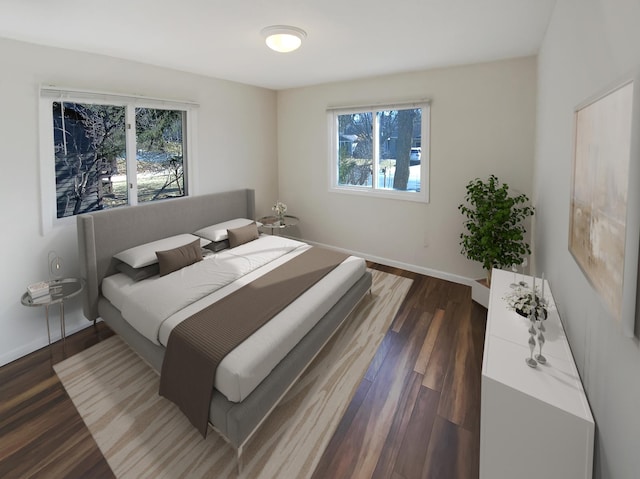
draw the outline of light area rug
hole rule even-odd
[[[158,395],[159,378],[155,371],[136,354],[119,337],[114,336],[54,366],[56,372],[115,475],[119,478],[265,478],[305,478],[311,476],[411,284],[412,280],[372,269],[373,279],[372,294],[367,294],[334,336],[256,432],[245,447],[242,458],[243,466],[239,473],[234,449],[212,430],[204,440],[174,404]]]

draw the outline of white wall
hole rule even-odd
[[[197,176],[194,187],[199,194],[244,187],[256,188],[257,214],[268,214],[270,202],[277,196],[276,127],[276,95],[274,91],[101,56],[81,53],[0,39],[0,103],[2,107],[0,118],[0,135],[3,172],[0,190],[2,265],[0,290],[0,364],[4,364],[47,344],[47,338],[43,308],[26,308],[19,303],[27,284],[48,278],[47,255],[53,249],[64,259],[66,275],[77,276],[79,271],[75,225],[55,229],[45,236],[41,236],[38,116],[39,84],[54,84],[58,86],[180,100],[191,100],[199,103],[197,139]],[[67,332],[72,332],[90,324],[82,316],[79,298],[70,301],[66,309]],[[57,310],[53,322],[53,340],[60,337]]]
[[[573,111],[578,104],[620,80],[632,70],[640,68],[640,0],[558,0],[539,57],[538,106],[535,198],[537,210],[535,232],[536,270],[548,276],[587,393],[597,426],[595,478],[637,479],[640,469],[640,348],[637,340],[626,338],[607,313],[568,251],[569,205],[571,178]]]
[[[300,235],[307,240],[331,245],[398,264],[475,278],[484,277],[481,266],[464,258],[460,251],[459,240],[463,219],[457,208],[464,198],[466,185],[470,180],[495,174],[513,189],[531,196],[535,134],[536,58],[528,57],[513,60],[395,75],[288,90],[278,92],[278,150],[280,197],[289,207],[290,212],[300,217]],[[331,106],[385,103],[425,98],[432,100],[431,117],[430,204],[349,195],[329,192],[329,140],[326,108]]]

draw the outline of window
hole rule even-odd
[[[382,107],[333,109],[329,111],[332,135],[331,176],[331,191],[392,197],[415,201],[428,202],[429,141],[428,137],[429,113],[429,104],[425,102],[411,104],[389,105]]]
[[[122,96],[41,89],[41,119],[43,135],[41,149],[42,161],[43,206],[51,212],[53,218],[61,219],[88,212],[168,198],[186,196],[190,189],[185,174],[188,170],[187,156],[194,105]],[[52,208],[48,205],[54,197],[56,201]]]

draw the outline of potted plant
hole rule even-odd
[[[534,208],[528,205],[529,199],[525,194],[510,197],[508,184],[500,182],[496,176],[492,175],[485,181],[476,179],[469,182],[466,187],[465,204],[461,204],[458,208],[467,219],[464,223],[465,231],[460,234],[462,251],[469,259],[481,262],[487,273],[487,284],[490,285],[492,267],[507,268],[521,263],[523,255],[531,253],[529,245],[524,238],[526,230],[522,223],[528,217],[534,215]]]

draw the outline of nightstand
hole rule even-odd
[[[258,222],[262,223],[261,228],[270,228],[272,236],[276,232],[278,232],[286,228],[292,227],[298,225],[299,221],[298,217],[290,215],[284,215],[281,221],[275,216],[267,216],[257,219]]]
[[[51,348],[51,341],[49,321],[49,310],[50,306],[57,304],[59,305],[61,336],[64,343],[66,337],[64,311],[64,302],[80,293],[84,287],[84,281],[79,278],[63,278],[45,282],[49,285],[49,297],[42,301],[33,300],[27,291],[21,296],[21,302],[24,306],[35,307],[43,306],[45,309],[45,314],[49,344]]]

